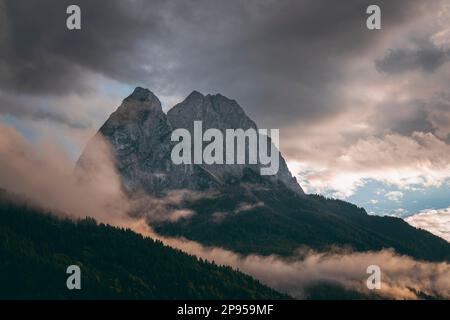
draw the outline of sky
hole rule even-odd
[[[370,214],[391,215],[407,218],[420,226],[432,227],[445,235],[449,230],[450,202],[450,65],[450,0],[335,1],[331,0],[253,0],[239,1],[173,0],[27,1],[0,0],[0,124],[10,126],[19,132],[32,144],[48,138],[57,141],[75,160],[90,137],[136,86],[147,87],[159,97],[166,111],[194,90],[207,94],[219,93],[236,100],[261,128],[280,128],[280,148],[292,172],[306,191],[347,200],[365,208]],[[81,30],[67,30],[66,25],[66,7],[75,3],[81,7]],[[366,7],[375,3],[381,7],[381,30],[369,30],[366,26]]]

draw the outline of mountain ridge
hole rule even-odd
[[[148,194],[162,196],[166,191],[176,189],[203,190],[216,188],[218,177],[222,184],[230,180],[241,178],[244,168],[258,170],[261,165],[204,165],[190,164],[174,165],[171,160],[171,151],[175,143],[169,138],[174,129],[185,128],[192,132],[193,128],[189,124],[195,120],[202,121],[205,130],[209,128],[216,128],[223,131],[227,129],[257,129],[256,125],[246,114],[236,101],[219,94],[206,96],[195,90],[165,114],[162,109],[160,100],[149,90],[138,86],[110,116],[100,128],[96,135],[106,139],[111,145],[115,155],[118,170],[123,180],[123,185],[129,194],[143,191]],[[280,168],[276,176],[268,176],[267,179],[280,180],[289,188],[302,195],[303,191],[289,170],[283,157],[279,153]],[[77,167],[86,168],[90,167],[86,155],[93,146],[92,139],[88,144],[77,162]]]
[[[117,165],[118,171],[131,195],[136,190],[143,190],[149,194],[164,198],[166,191],[185,189],[200,191],[215,190],[214,196],[187,199],[175,209],[186,209],[193,213],[187,218],[175,220],[154,221],[149,217],[148,222],[159,234],[176,237],[181,236],[208,246],[218,246],[243,254],[279,255],[286,256],[292,255],[299,247],[306,246],[318,251],[325,251],[332,247],[342,247],[361,252],[392,248],[399,253],[430,261],[450,261],[450,244],[428,232],[414,228],[402,220],[389,217],[369,216],[365,210],[346,202],[313,195],[305,195],[291,174],[280,153],[280,172],[274,177],[261,176],[255,167],[236,165],[174,165],[170,158],[170,151],[173,144],[170,140],[170,134],[174,128],[185,128],[191,130],[195,120],[207,120],[203,123],[205,128],[217,126],[221,129],[240,127],[246,129],[256,125],[236,102],[221,95],[205,95],[194,90],[186,99],[175,106],[165,115],[160,107],[159,99],[154,101],[156,107],[139,109],[134,122],[116,123],[107,121],[99,131],[111,144],[118,158]],[[151,91],[138,90],[131,100],[146,103],[145,94],[152,95]],[[236,113],[228,114],[229,110],[241,110]],[[292,184],[297,185],[299,189],[293,188]],[[125,98],[124,103],[130,102]]]

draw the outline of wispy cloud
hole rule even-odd
[[[423,210],[420,212],[405,219],[408,223],[415,227],[423,229],[428,231],[450,242],[450,208],[445,208],[443,209],[433,209]]]
[[[327,190],[332,190],[336,196],[345,198],[351,196],[355,191],[369,180],[375,180],[399,188],[400,190],[419,186],[423,187],[440,186],[450,180],[450,146],[431,133],[415,132],[409,137],[393,133],[380,137],[371,137],[359,140],[345,149],[341,149],[335,157],[324,162],[320,161],[318,165],[310,165],[298,162],[289,162],[288,164],[308,192],[323,192]],[[399,200],[398,193],[389,193],[390,198],[394,196]]]
[[[385,194],[385,195],[389,200],[398,202],[403,198],[404,194],[400,191],[392,191]]]
[[[398,255],[392,250],[358,253],[339,250],[326,252],[320,252],[310,251],[306,249],[298,251],[297,255],[289,258],[284,258],[273,255],[269,256],[250,255],[244,256],[235,253],[218,247],[206,247],[196,242],[181,238],[169,238],[158,235],[153,231],[142,221],[135,221],[130,223],[131,228],[146,235],[159,239],[168,245],[205,259],[219,264],[231,266],[258,279],[265,284],[276,289],[290,294],[299,299],[308,298],[308,289],[317,284],[331,284],[336,285],[365,294],[374,293],[382,297],[392,299],[420,299],[422,294],[437,296],[444,298],[450,298],[450,263],[433,263],[415,260],[407,256]],[[378,265],[381,269],[382,275],[381,279],[382,283],[380,290],[370,292],[367,287],[366,282],[369,275],[366,273],[368,265]]]
[[[121,181],[115,170],[111,153],[108,145],[100,139],[96,141],[96,152],[90,154],[102,165],[89,175],[74,175],[74,163],[67,153],[53,139],[45,139],[34,145],[28,142],[13,128],[0,124],[0,187],[18,195],[26,197],[36,204],[62,214],[66,214],[76,217],[92,216],[101,221],[115,222],[125,218],[129,205],[128,201],[121,191]]]

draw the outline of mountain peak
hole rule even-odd
[[[130,95],[124,99],[122,103],[114,114],[119,115],[126,118],[134,118],[139,112],[144,111],[152,110],[156,112],[163,112],[162,109],[161,103],[157,96],[153,92],[148,89],[140,87],[136,87]]]
[[[155,100],[159,101],[155,94],[148,89],[140,87],[136,87],[132,93],[132,94],[127,97],[124,101],[142,101],[140,102],[149,101],[155,101]]]
[[[220,103],[222,102],[225,104],[233,104],[237,105],[236,101],[225,96],[219,93],[213,94],[209,94],[205,95],[200,92],[196,90],[194,90],[187,96],[181,104],[185,106],[186,105],[190,105],[190,106],[198,104],[202,104],[210,102],[211,103],[216,102]]]
[[[154,93],[145,88],[140,87],[136,87],[132,93],[122,101],[121,105],[110,116],[100,129],[101,134],[107,135],[119,128],[125,125],[129,125],[135,127],[139,126],[150,118],[158,122],[162,117],[165,122],[165,115],[162,109],[161,103]]]
[[[216,188],[218,179],[242,179],[246,170],[251,165],[229,165],[215,164],[206,166],[195,166],[188,164],[181,166],[174,165],[171,159],[171,152],[173,144],[170,138],[173,130],[181,128],[186,129],[192,134],[194,130],[194,121],[202,121],[203,130],[214,128],[226,133],[226,129],[257,129],[256,125],[246,114],[236,101],[219,94],[205,95],[195,90],[183,101],[176,105],[165,114],[162,109],[159,99],[148,89],[137,87],[131,95],[127,97],[119,107],[100,128],[99,132],[111,145],[116,157],[118,170],[121,174],[125,189],[131,191],[144,191],[150,194],[159,194],[179,188],[197,190],[204,188]],[[299,194],[304,193],[288,169],[284,159],[280,153],[280,169],[276,175],[266,178],[274,182],[282,182],[285,186]],[[254,169],[262,165],[258,164]]]
[[[218,100],[222,100],[235,102],[235,100],[229,98],[219,93],[215,93],[217,94],[208,94],[207,97]]]
[[[225,133],[227,129],[240,129],[247,130],[251,128],[257,129],[257,126],[253,120],[249,118],[239,104],[234,100],[217,93],[204,96],[197,91],[193,91],[185,100],[175,106],[166,113],[170,124],[173,129],[184,128],[194,135],[194,121],[202,121],[202,126],[204,130],[212,128],[220,130]],[[281,181],[289,188],[299,194],[303,194],[302,190],[295,179],[290,172],[283,158],[280,153],[280,169],[276,176],[268,178],[274,181]],[[208,172],[213,174],[216,177],[224,177],[228,175],[234,176],[238,178],[242,178],[245,166],[237,166],[216,165],[208,167]]]
[[[192,91],[186,98],[186,100],[191,99],[199,99],[199,98],[203,99],[205,96],[203,94],[196,90]]]

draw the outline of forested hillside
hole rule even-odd
[[[300,196],[280,184],[275,185],[269,181],[263,181],[257,173],[247,170],[242,180],[223,186],[221,191],[213,198],[200,199],[184,206],[197,213],[188,219],[152,225],[157,232],[169,236],[182,236],[209,246],[218,246],[244,254],[257,253],[265,255],[276,254],[288,256],[301,246],[305,246],[321,251],[334,247],[346,247],[358,251],[375,251],[393,247],[398,253],[409,255],[417,259],[432,261],[450,261],[450,243],[426,231],[416,229],[400,218],[368,215],[364,209],[350,203],[315,195]]]
[[[74,298],[91,299],[117,298],[124,299],[276,299],[288,297],[260,284],[252,278],[227,267],[222,267],[203,261],[128,230],[124,230],[101,224],[90,218],[74,222],[68,219],[59,219],[27,205],[14,203],[5,199],[0,194],[0,299],[30,298],[35,299],[53,298],[58,299]],[[73,264],[80,266],[82,271],[82,290],[67,290],[66,285],[66,267]]]

